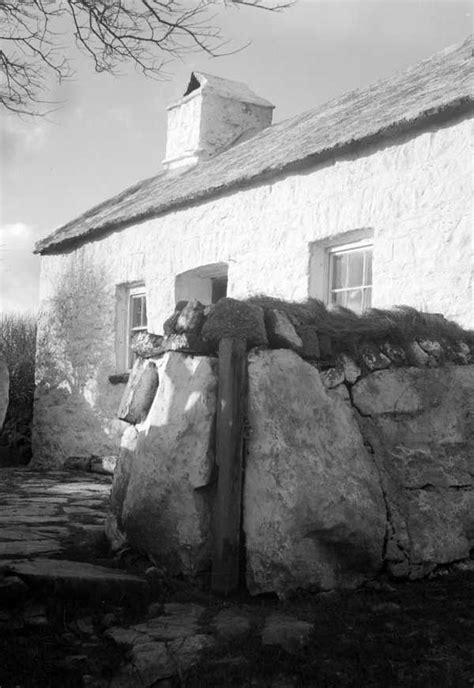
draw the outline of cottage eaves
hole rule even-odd
[[[37,243],[35,253],[61,252],[77,242],[96,238],[101,234],[135,224],[236,188],[263,181],[283,172],[299,169],[360,148],[381,139],[398,135],[428,120],[474,110],[474,96],[472,70],[473,41],[471,36],[461,44],[449,48],[391,77],[366,88],[348,93],[317,108],[269,127],[253,137],[178,175],[163,173],[142,181],[90,210]]]

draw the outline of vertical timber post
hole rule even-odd
[[[225,338],[219,344],[218,377],[218,398],[216,428],[216,461],[218,465],[218,479],[216,505],[214,516],[214,551],[211,581],[213,591],[223,594],[228,594],[239,586],[241,534],[241,515],[243,452],[243,431],[246,397],[246,341],[241,339]]]

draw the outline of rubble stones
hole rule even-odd
[[[250,631],[251,623],[249,617],[239,610],[225,609],[218,613],[214,619],[214,625],[217,635],[227,640],[232,640],[244,636]]]
[[[106,637],[112,640],[119,646],[128,649],[132,647],[136,641],[142,638],[142,634],[139,632],[133,629],[118,627],[111,627],[106,630],[104,634]]]
[[[373,345],[367,344],[362,347],[360,352],[363,364],[369,372],[384,369],[390,366],[391,362],[390,358],[383,353],[376,347]]]
[[[131,660],[134,667],[138,673],[142,683],[145,688],[149,688],[158,680],[172,676],[174,673],[172,661],[166,647],[165,643],[148,642],[134,646],[131,653]]]
[[[267,618],[262,635],[262,645],[276,645],[280,646],[289,653],[296,653],[306,645],[313,630],[313,625],[309,623],[290,616],[275,614]]]
[[[192,332],[184,332],[182,333],[173,333],[165,337],[164,338],[160,349],[157,353],[161,354],[170,351],[184,351],[189,352],[204,353],[208,352],[209,348],[199,335]]]
[[[473,356],[471,353],[470,347],[464,342],[460,341],[457,344],[455,351],[456,355],[455,360],[456,362],[461,364],[466,365],[470,364],[473,360]]]
[[[163,339],[162,335],[157,335],[147,332],[138,332],[133,337],[131,343],[131,350],[141,358],[148,358],[152,356],[157,349],[161,346]]]
[[[386,342],[381,346],[382,351],[390,360],[394,365],[399,366],[407,365],[408,361],[406,352],[405,352],[404,348],[399,345],[390,342]]]
[[[317,331],[313,326],[299,326],[296,330],[302,342],[302,348],[300,353],[303,358],[313,360],[319,360],[320,356],[320,352],[319,339]]]
[[[178,638],[182,638],[193,635],[197,632],[197,620],[192,615],[185,616],[177,615],[173,617],[168,617],[164,615],[133,627],[133,629],[139,632],[144,632],[149,636],[155,640],[166,641]]]
[[[186,305],[181,302],[176,306],[174,313],[168,318],[167,318],[163,324],[163,331],[165,336],[169,336],[175,332],[175,328],[181,309]]]
[[[443,348],[439,342],[427,339],[418,340],[418,344],[426,353],[435,358],[436,362],[440,362],[443,360],[444,356]]]
[[[192,333],[199,334],[204,320],[204,306],[197,300],[187,302],[183,309],[179,313],[174,328],[174,332],[178,334],[185,333]]]
[[[417,342],[413,342],[407,347],[407,352],[408,362],[413,366],[423,367],[428,365],[429,356],[420,346]]]
[[[336,387],[344,382],[345,378],[344,370],[342,366],[335,367],[329,368],[320,372],[321,380],[326,389],[331,389]]]
[[[90,470],[96,473],[108,475],[113,475],[116,467],[117,461],[117,456],[113,455],[97,457],[92,457],[90,466]]]
[[[344,377],[346,381],[350,384],[354,384],[361,376],[361,371],[360,367],[356,364],[354,360],[345,354],[340,354],[336,360],[336,365],[341,365],[343,369],[344,373]]]
[[[159,382],[156,366],[155,362],[136,359],[135,363],[122,398],[118,412],[118,418],[129,423],[134,424],[138,423],[144,420],[153,401]]]
[[[265,311],[265,322],[269,343],[272,348],[286,348],[298,351],[302,350],[303,344],[294,327],[285,313],[276,309],[269,309]]]

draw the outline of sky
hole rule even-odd
[[[229,41],[227,48],[249,46],[225,57],[211,58],[199,52],[166,66],[167,80],[150,80],[131,69],[118,76],[94,73],[91,63],[71,45],[75,71],[74,80],[55,88],[52,97],[64,104],[48,117],[30,118],[0,115],[0,312],[37,310],[40,258],[32,254],[34,243],[89,208],[142,179],[159,173],[164,156],[166,137],[166,106],[182,96],[193,69],[248,83],[251,89],[275,105],[274,123],[315,107],[347,91],[366,86],[464,39],[473,30],[471,0],[297,0],[293,6],[281,12],[271,13],[245,7],[222,9],[217,1],[214,23],[221,27],[223,37]]]

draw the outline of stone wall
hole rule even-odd
[[[131,424],[124,434],[113,486],[110,514],[107,529],[112,542],[121,544],[120,531],[124,533],[136,549],[147,553],[157,565],[165,564],[172,572],[194,575],[209,567],[211,552],[211,515],[214,484],[214,424],[216,408],[216,386],[215,359],[170,352],[155,361],[159,379],[159,386],[145,419],[141,423]]]
[[[244,497],[244,527],[246,535],[249,589],[258,592],[314,585],[324,589],[355,584],[385,568],[393,576],[423,577],[440,565],[468,558],[474,547],[474,366],[452,366],[434,369],[408,367],[374,371],[356,379],[338,378],[333,371],[318,372],[310,363],[301,360],[294,352],[279,350],[251,354],[249,364],[249,420],[252,430],[248,450]]]
[[[241,298],[261,292],[287,299],[301,300],[309,296],[309,245],[365,228],[374,233],[373,302],[377,307],[403,303],[434,312],[440,312],[466,326],[472,323],[471,260],[471,189],[470,120],[463,119],[438,128],[431,128],[366,148],[361,156],[343,156],[309,170],[284,175],[250,188],[237,190],[82,244],[63,253],[44,255],[41,262],[41,299],[42,315],[39,327],[38,387],[35,408],[34,452],[36,463],[46,466],[59,465],[70,453],[110,453],[119,448],[121,426],[113,418],[123,388],[112,387],[108,376],[123,372],[114,334],[120,327],[117,310],[117,285],[145,282],[150,331],[161,335],[163,321],[174,308],[175,276],[203,265],[228,263],[228,295]],[[79,315],[74,350],[66,344],[72,333],[57,330],[58,303],[71,275],[78,275],[77,290],[66,290],[72,310]],[[101,283],[98,290],[86,288],[89,276]]]
[[[182,306],[165,322],[166,338],[139,339],[136,347],[142,358],[136,365],[122,417],[129,418],[112,492],[112,510],[108,523],[109,537],[118,547],[125,539],[169,570],[194,576],[208,570],[212,547],[212,517],[216,480],[213,451],[216,392],[215,354],[220,336],[242,336],[248,342],[248,409],[243,502],[247,584],[251,593],[285,592],[299,588],[329,589],[355,586],[385,570],[394,576],[419,578],[439,567],[469,557],[474,549],[474,377],[472,333],[464,332],[467,341],[420,339],[397,345],[389,341],[362,342],[353,357],[337,350],[337,344],[308,326],[295,328],[282,310],[224,299],[210,310],[195,302]],[[129,415],[134,399],[148,399],[150,361],[158,369],[159,389],[146,404],[145,419]],[[448,335],[459,331],[438,325]]]

